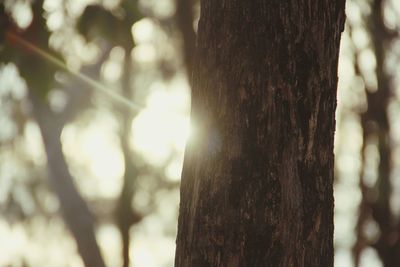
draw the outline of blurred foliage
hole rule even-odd
[[[7,45],[3,45],[0,57],[0,62],[13,62],[18,68],[21,75],[31,87],[36,89],[40,95],[45,96],[51,88],[54,81],[54,76],[56,69],[48,62],[41,62],[38,65],[38,57],[33,52],[28,50],[20,44],[8,34],[14,32],[19,34],[27,41],[48,51],[49,51],[48,41],[50,34],[47,29],[45,20],[43,16],[33,16],[32,20],[28,26],[22,30],[16,26],[11,14],[7,14],[7,10],[2,6],[2,24],[5,24],[4,38],[7,39]],[[42,5],[41,1],[35,1],[31,6],[33,14],[42,14]]]
[[[172,14],[158,18],[154,3],[143,6],[133,1],[31,1],[19,0],[0,3],[2,32],[0,58],[0,125],[0,204],[2,217],[0,221],[0,246],[0,266],[102,266],[101,260],[91,264],[89,260],[96,253],[97,241],[90,241],[90,232],[94,231],[106,265],[171,266],[173,257],[177,210],[179,175],[182,162],[184,140],[188,125],[188,85],[184,75],[178,30]],[[142,112],[136,113],[123,108],[92,88],[73,73],[77,71],[84,76],[102,83],[115,93],[138,103],[147,103]],[[66,72],[32,50],[29,46],[41,49],[50,56],[60,60],[72,73]],[[155,143],[161,151],[161,161],[150,160],[145,151]],[[159,122],[158,115],[163,121],[158,133],[151,132]],[[68,230],[59,218],[59,210],[63,214]],[[170,126],[175,131],[186,131],[171,135]],[[168,98],[155,100],[160,93]],[[173,1],[165,1],[168,5],[175,6]],[[89,215],[94,214],[94,226]],[[136,135],[142,140],[139,146]],[[78,250],[83,261],[77,255]]]
[[[338,129],[336,137],[336,163],[337,171],[335,228],[336,240],[336,266],[400,266],[400,205],[399,176],[400,164],[399,160],[400,130],[399,126],[400,102],[399,64],[400,58],[400,6],[398,1],[386,0],[376,0],[366,1],[354,0],[346,2],[347,24],[343,36],[339,72],[340,81],[339,88],[339,106],[337,115]]]
[[[92,40],[100,37],[115,45],[119,45],[127,49],[134,46],[133,40],[129,38],[132,25],[136,22],[143,18],[143,16],[139,10],[136,1],[123,1],[117,9],[113,10],[107,10],[100,5],[90,5],[86,7],[83,13],[80,17],[77,26],[78,31],[88,40]]]

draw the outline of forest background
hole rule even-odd
[[[199,3],[182,0],[105,0],[101,1],[63,0],[30,1],[26,0],[5,0],[0,3],[0,27],[1,31],[0,66],[0,266],[82,266],[90,259],[97,258],[96,266],[127,266],[166,267],[173,266],[179,196],[179,183],[185,143],[189,136],[195,139],[196,129],[189,129],[190,93],[190,79],[197,21],[200,13]],[[346,0],[347,22],[342,38],[339,71],[338,107],[336,116],[337,126],[335,145],[335,266],[387,266],[400,260],[400,2],[395,0]]]

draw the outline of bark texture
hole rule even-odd
[[[340,38],[344,23],[344,0],[338,1],[242,1],[230,0],[224,1],[202,0],[201,5],[201,16],[199,24],[196,56],[193,77],[192,106],[192,122],[197,134],[187,146],[182,177],[180,209],[175,267],[191,267],[222,266],[226,267],[303,266],[333,266],[333,142],[334,138],[338,57]]]

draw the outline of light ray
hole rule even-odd
[[[112,100],[122,105],[127,107],[132,110],[137,112],[145,108],[145,107],[127,99],[120,95],[110,90],[105,86],[97,81],[77,71],[69,69],[67,65],[63,61],[59,59],[47,52],[42,49],[27,41],[21,37],[11,32],[6,33],[7,38],[11,41],[16,42],[24,47],[29,50],[35,53],[48,61],[71,74],[75,77],[88,84],[94,89],[103,93],[112,98]]]

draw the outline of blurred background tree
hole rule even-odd
[[[400,266],[400,260],[400,186],[399,144],[400,138],[399,66],[400,52],[400,2],[391,0],[372,0],[366,1],[355,0],[347,2],[347,21],[346,30],[343,37],[341,61],[339,73],[340,83],[337,118],[336,159],[337,170],[336,201],[336,266]]]
[[[185,141],[189,133],[188,118],[190,102],[190,73],[199,8],[197,1],[179,0],[102,0],[44,0],[5,0],[0,3],[1,46],[0,60],[0,266],[147,266],[173,266],[179,192],[178,188]],[[339,72],[340,83],[337,117],[336,155],[335,266],[400,266],[399,226],[400,204],[400,87],[399,82],[400,30],[400,2],[396,0],[347,0],[347,26],[343,36]],[[16,36],[60,59],[67,69],[99,82],[111,92],[122,96],[142,108],[134,110],[104,94],[80,78],[55,65],[23,45]]]

